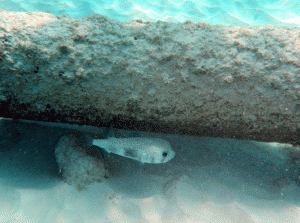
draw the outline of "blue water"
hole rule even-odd
[[[238,26],[257,25],[275,25],[280,26],[282,25],[295,26],[300,24],[300,4],[298,0],[242,0],[238,1],[226,0],[145,0],[112,0],[108,1],[102,0],[96,0],[78,1],[74,0],[56,1],[38,0],[32,1],[14,0],[0,1],[0,8],[11,11],[16,11],[47,12],[56,15],[67,15],[79,18],[92,15],[96,13],[107,16],[116,20],[123,21],[129,21],[133,19],[142,19],[148,21],[155,21],[160,20],[174,22],[182,22],[189,20],[196,22],[205,22],[211,24],[236,25]]]
[[[281,146],[270,144],[258,144],[230,139],[221,139],[168,136],[173,143],[177,154],[173,161],[163,166],[140,165],[124,158],[113,155],[109,158],[117,170],[115,176],[105,184],[93,184],[85,191],[78,192],[72,185],[65,184],[61,178],[60,170],[55,160],[54,149],[61,135],[80,131],[69,127],[56,127],[15,123],[0,121],[0,222],[35,222],[39,223],[66,222],[151,222],[217,222],[271,222],[300,222],[300,189],[291,176],[291,171],[284,158],[273,152]],[[154,22],[160,20],[179,23],[188,20],[213,24],[245,26],[261,25],[290,26],[300,26],[300,3],[296,0],[242,0],[238,1],[220,0],[154,0],[150,1],[132,0],[98,0],[80,1],[70,0],[60,1],[38,0],[33,1],[15,0],[0,1],[0,9],[16,12],[43,12],[80,18],[98,13],[119,21],[129,21],[133,19],[141,19]]]

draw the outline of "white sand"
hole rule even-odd
[[[137,198],[132,195],[124,194],[113,190],[105,184],[96,184],[90,187],[87,191],[79,192],[71,186],[61,183],[52,188],[39,190],[40,189],[13,189],[9,187],[5,187],[1,188],[1,195],[4,191],[7,196],[1,199],[1,222],[94,222],[207,222],[300,222],[300,207],[287,201],[275,200],[268,200],[246,195],[239,195],[236,191],[214,181],[207,184],[208,190],[197,188],[193,180],[184,178],[177,181],[166,195],[157,188],[156,193],[149,197]],[[203,181],[208,180],[204,178]]]
[[[236,141],[231,141],[204,139],[200,143],[199,139],[174,137],[173,141],[177,154],[173,161],[164,166],[146,166],[145,170],[141,170],[138,165],[118,157],[112,157],[117,161],[123,162],[124,171],[114,178],[102,184],[94,184],[85,191],[79,192],[73,187],[35,170],[26,158],[26,154],[37,151],[47,146],[41,142],[41,138],[45,139],[51,138],[51,132],[38,137],[38,132],[32,130],[33,134],[31,138],[23,139],[17,142],[8,135],[1,139],[11,146],[1,146],[0,187],[0,221],[9,223],[20,222],[24,223],[31,222],[43,223],[64,222],[78,223],[85,222],[113,222],[152,222],[215,222],[219,223],[226,222],[272,222],[300,222],[299,187],[287,184],[284,178],[276,178],[276,164],[269,163],[265,166],[252,168],[251,164],[255,163],[262,164],[253,152],[249,155],[244,151],[251,150],[248,143],[244,144]],[[300,25],[299,14],[300,7],[298,1],[264,1],[263,5],[256,1],[185,1],[181,0],[173,1],[77,1],[50,1],[38,0],[32,1],[9,0],[0,2],[1,10],[20,11],[46,12],[56,15],[67,15],[77,17],[87,16],[97,13],[119,20],[126,21],[134,19],[140,19],[152,21],[159,20],[181,22],[188,20],[213,24],[238,25],[256,25],[267,24],[280,25],[292,23]],[[10,152],[7,148],[17,149],[23,156],[14,156],[15,152]],[[285,185],[278,188],[273,184]]]

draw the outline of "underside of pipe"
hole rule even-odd
[[[222,137],[300,144],[300,39],[300,28],[267,26],[243,27],[209,25],[202,23],[187,22],[180,24],[161,22],[150,23],[138,20],[130,22],[120,22],[99,15],[78,19],[63,16],[57,17],[44,13],[16,13],[0,11],[0,96],[1,116],[34,120],[71,123],[99,126],[110,126],[123,129],[203,136]]]

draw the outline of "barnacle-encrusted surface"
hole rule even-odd
[[[188,22],[180,24],[163,22],[145,23],[143,21],[119,22],[100,15],[79,19],[64,17],[54,17],[48,14],[22,13],[7,13],[0,11],[0,18],[15,18],[0,24],[0,103],[7,116],[23,117],[28,119],[49,120],[95,125],[115,125],[122,128],[184,134],[244,138],[266,141],[299,142],[300,112],[299,36],[300,28],[266,26],[252,27],[219,26]],[[36,19],[38,23],[30,23]]]

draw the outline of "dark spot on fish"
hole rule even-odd
[[[167,152],[163,152],[162,155],[163,157],[167,157],[168,153]]]
[[[154,161],[154,157],[153,156],[151,162],[154,163],[155,159]]]
[[[129,149],[124,148],[124,152],[125,150],[124,155],[125,156],[132,157],[133,158],[137,158],[138,157],[138,153],[137,150]]]

